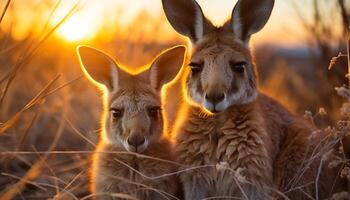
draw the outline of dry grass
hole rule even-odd
[[[77,3],[56,26],[49,28],[47,24],[51,19],[47,18],[47,23],[43,25],[43,33],[38,37],[29,36],[20,41],[15,41],[7,31],[1,29],[0,36],[0,44],[0,199],[90,199],[97,195],[108,195],[128,199],[135,199],[127,194],[89,194],[89,176],[90,160],[99,134],[99,117],[101,113],[100,95],[96,94],[96,90],[83,76],[75,56],[75,45],[67,44],[52,35],[57,28],[81,6]],[[328,152],[336,146],[339,150],[339,155],[330,167],[342,166],[343,170],[338,176],[350,179],[350,170],[349,157],[345,156],[348,149],[343,142],[350,131],[350,95],[349,86],[338,88],[338,93],[345,98],[346,102],[338,113],[342,119],[331,128],[326,129],[329,135],[310,156],[304,160],[304,164],[295,178],[291,180],[289,192],[293,190],[302,190],[303,186],[295,185],[308,167],[314,160],[326,158]],[[273,75],[266,78],[263,87],[292,108],[297,110],[303,102],[317,103],[317,93],[310,89],[305,89],[305,83],[302,77],[295,71],[287,71],[288,65],[279,63]],[[109,50],[118,56],[122,62],[133,66],[142,65],[149,61],[162,49],[182,42],[177,40],[172,40],[164,44],[142,39],[142,31],[138,31],[139,37],[133,38],[116,38],[111,41],[96,44],[96,46]],[[215,168],[219,170],[228,170],[235,175],[237,184],[246,181],[239,170],[233,171],[225,166],[225,162],[214,165],[197,166],[176,172],[176,174],[208,168]],[[175,88],[171,88],[172,96],[168,97],[168,116],[171,120],[179,102],[170,100],[176,99],[180,96]],[[1,14],[0,22],[6,18],[6,13],[14,2],[8,0]],[[288,199],[284,193],[270,188],[273,194],[284,199]],[[350,195],[344,192],[335,195],[334,199],[346,199]],[[158,177],[148,177],[129,166],[133,170],[148,179],[156,179],[174,174],[168,174]],[[324,113],[318,113],[314,115],[308,113],[307,117],[314,121]],[[304,96],[303,101],[297,98],[290,100],[298,90],[298,96]],[[141,189],[157,190],[137,183],[132,183],[138,185]],[[288,76],[288,80],[280,80],[281,74]],[[162,194],[168,199],[178,199],[167,194]],[[53,14],[60,2],[52,7]],[[270,90],[276,85],[282,85],[278,89]],[[99,152],[118,154],[126,152]],[[134,30],[138,25],[133,24],[130,28]],[[318,178],[310,184],[318,184]],[[238,197],[225,197],[230,200]],[[213,197],[207,199],[217,199],[222,197]],[[317,195],[309,199],[318,199]],[[319,168],[323,165],[321,161]],[[157,159],[151,157],[147,159]]]

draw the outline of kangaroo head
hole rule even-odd
[[[270,16],[274,4],[274,0],[239,0],[232,13],[231,18],[221,27],[215,27],[209,20],[205,18],[200,7],[195,0],[162,0],[163,6],[167,19],[175,30],[179,33],[190,38],[192,45],[191,59],[185,72],[187,74],[186,85],[186,95],[191,103],[198,105],[213,113],[222,111],[232,105],[249,103],[255,99],[257,95],[257,84],[256,71],[251,56],[249,45],[250,36],[264,27]]]
[[[109,56],[101,51],[85,46],[80,46],[77,50],[80,60],[82,69],[91,81],[98,85],[105,86],[105,115],[103,119],[104,129],[102,138],[105,142],[115,144],[125,148],[127,151],[140,152],[144,151],[149,145],[157,141],[162,137],[163,127],[163,121],[161,109],[162,105],[161,100],[161,89],[163,85],[173,80],[180,70],[183,63],[185,48],[184,46],[178,46],[163,52],[154,60],[149,68],[137,74],[131,74],[123,69]]]

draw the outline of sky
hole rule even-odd
[[[165,19],[161,4],[161,0],[80,0],[80,4],[84,6],[69,19],[56,33],[68,40],[74,41],[83,38],[93,38],[103,24],[109,24],[115,28],[115,23],[119,26],[127,26],[140,12],[145,11],[157,20],[160,15],[165,25],[161,26],[164,31],[173,34],[174,30],[168,24]],[[262,31],[253,36],[253,42],[260,44],[265,43],[277,44],[283,46],[296,46],[304,43],[305,34],[300,27],[300,24],[296,15],[295,9],[292,5],[293,1],[298,3],[300,11],[310,16],[310,6],[311,0],[276,0],[274,10],[268,23]],[[219,25],[228,19],[237,0],[197,0],[201,6],[204,13],[214,24]],[[78,0],[62,0],[51,21],[51,25],[54,26],[68,11]],[[14,1],[21,12],[22,18],[25,14],[29,19],[28,9],[26,4],[31,4],[40,5],[45,0],[35,0],[31,1],[21,0]],[[22,31],[31,26],[30,20],[20,20],[24,25],[18,28],[17,35],[21,35]],[[44,11],[46,16],[50,15],[54,3]],[[20,4],[17,2],[24,2]]]
[[[84,7],[80,13],[83,17],[90,18],[89,23],[97,22],[96,27],[97,27],[99,21],[110,20],[119,20],[119,23],[126,24],[137,15],[140,11],[145,10],[150,14],[156,17],[159,15],[164,15],[162,9],[161,0],[87,0]],[[275,43],[283,45],[292,45],[300,42],[300,38],[304,36],[302,31],[294,29],[300,26],[299,22],[295,15],[295,11],[291,4],[291,0],[276,0],[275,6],[273,12],[269,21],[263,30],[252,38],[257,43]],[[214,24],[219,25],[226,21],[228,19],[237,0],[198,0],[199,3],[204,13]],[[305,3],[300,7],[304,9],[304,12],[307,12],[307,8],[310,7],[310,0],[304,0]],[[74,1],[65,1],[65,6],[62,6],[62,10],[66,10],[65,7],[73,4]],[[116,17],[116,11],[118,8],[123,9],[123,14]],[[91,20],[92,17],[95,20]]]

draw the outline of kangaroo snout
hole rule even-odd
[[[131,146],[137,151],[139,147],[140,147],[146,142],[146,138],[140,134],[134,134],[130,136],[129,136],[127,140],[127,143]]]
[[[205,99],[206,97],[206,100],[214,105],[215,105],[223,100],[224,100],[225,96],[224,93],[218,92],[214,92],[206,94]]]
[[[148,145],[148,138],[144,128],[134,127],[135,128],[131,128],[128,132],[128,136],[124,139],[124,146],[126,150],[133,152],[141,153],[147,149]]]
[[[217,113],[225,109],[226,107],[225,102],[225,93],[224,93],[220,91],[210,91],[212,92],[208,92],[205,96],[205,100],[204,105],[206,109],[213,113]]]

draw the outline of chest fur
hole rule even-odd
[[[211,165],[223,164],[232,170],[244,169],[244,173],[248,176],[254,179],[258,177],[269,177],[271,173],[272,161],[270,153],[271,142],[267,135],[262,118],[250,112],[235,112],[220,118],[216,117],[202,118],[195,114],[191,115],[184,124],[177,138],[177,149],[179,157],[178,159],[180,163],[190,166]],[[215,169],[209,170],[211,174],[221,174]]]
[[[153,177],[161,175],[167,173],[171,172],[176,169],[176,165],[172,164],[170,160],[171,155],[168,149],[163,149],[163,152],[158,152],[158,155],[154,155],[150,156],[146,154],[147,155],[138,155],[126,152],[121,152],[113,154],[96,153],[95,157],[94,162],[100,169],[105,171],[109,174],[123,177],[133,181],[151,180]],[[117,151],[120,149],[114,149],[107,145],[100,147],[98,151]]]
[[[120,152],[120,149],[114,147],[103,143],[100,143],[94,155],[93,163],[92,182],[92,190],[97,193],[111,192],[114,193],[125,193],[139,199],[155,199],[159,198],[159,193],[155,192],[152,190],[145,190],[145,188],[155,188],[158,190],[166,192],[173,195],[177,194],[178,187],[176,176],[163,176],[166,174],[174,172],[178,167],[169,161],[171,157],[168,149],[160,148],[164,151],[159,151],[156,147],[158,154],[152,158],[130,154],[126,152]],[[103,151],[111,152],[115,151],[117,153],[98,153]]]

